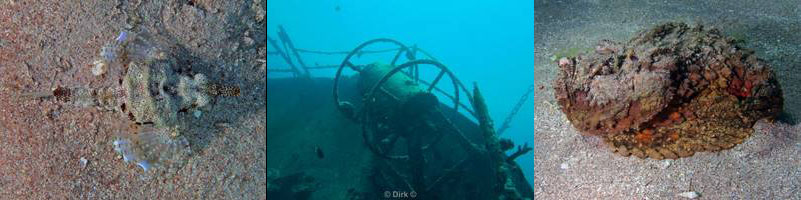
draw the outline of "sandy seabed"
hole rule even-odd
[[[264,20],[266,0],[200,1],[46,1],[0,0],[0,199],[266,199],[266,68],[264,62],[266,51]],[[134,164],[123,162],[121,156],[114,151],[112,143],[114,134],[124,131],[129,122],[118,113],[106,112],[94,107],[84,108],[63,104],[53,99],[19,100],[13,97],[20,93],[49,90],[57,86],[74,86],[97,87],[110,84],[114,78],[92,76],[90,67],[104,44],[114,39],[129,22],[149,31],[159,44],[177,57],[182,68],[207,75],[210,79],[239,87],[243,92],[236,98],[220,98],[197,117],[192,114],[181,114],[180,119],[190,121],[185,134],[189,139],[192,154],[179,169],[144,171]]]
[[[678,199],[680,193],[697,192],[702,199],[801,199],[801,126],[797,123],[801,112],[801,81],[801,12],[801,6],[795,1],[773,1],[769,4],[749,1],[699,1],[687,2],[665,1],[642,1],[632,2],[587,0],[583,1],[536,1],[535,9],[535,81],[543,88],[535,94],[535,173],[534,190],[536,199]],[[554,99],[551,83],[556,76],[557,67],[550,57],[565,49],[593,47],[601,39],[626,41],[639,31],[667,21],[680,21],[720,28],[723,34],[746,38],[745,46],[752,49],[772,66],[783,89],[785,101],[785,113],[780,121],[772,124],[762,120],[754,126],[755,133],[743,143],[731,149],[715,153],[697,153],[692,157],[675,160],[645,160],[634,157],[623,157],[615,154],[597,137],[581,136],[561,112]]]

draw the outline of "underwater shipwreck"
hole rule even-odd
[[[514,159],[532,150],[528,145],[515,145],[511,140],[498,137],[508,126],[508,119],[497,131],[484,102],[493,100],[484,98],[476,84],[470,89],[458,79],[454,71],[420,48],[386,38],[370,40],[347,52],[322,52],[296,48],[283,28],[279,26],[277,40],[268,36],[268,55],[283,61],[286,66],[267,66],[268,75],[267,111],[268,160],[267,193],[272,199],[381,199],[404,198],[433,199],[533,199],[533,191]],[[337,65],[307,65],[300,56],[313,53],[338,57],[343,60]],[[428,80],[421,75],[424,68],[438,72],[435,78]],[[313,72],[327,76],[314,77]],[[526,95],[533,91],[533,85]]]
[[[757,58],[753,51],[738,46],[736,40],[722,35],[719,30],[706,28],[701,25],[693,27],[683,23],[665,23],[639,33],[625,44],[602,39],[589,54],[561,58],[556,63],[559,68],[559,76],[554,80],[555,97],[562,111],[577,130],[583,134],[602,137],[612,151],[620,155],[657,159],[674,159],[691,156],[698,152],[713,152],[731,148],[747,139],[754,132],[753,125],[760,119],[775,119],[781,113],[783,105],[782,91],[774,73],[766,62]]]

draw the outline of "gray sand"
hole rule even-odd
[[[677,199],[679,193],[693,191],[700,193],[702,199],[801,199],[801,127],[798,123],[801,107],[798,77],[801,72],[801,5],[796,1],[775,1],[771,4],[748,1],[692,2],[687,3],[655,1],[632,3],[589,0],[573,2],[545,1],[535,3],[535,72],[538,85],[545,86],[535,96],[535,179],[534,186],[536,199]],[[666,21],[681,21],[693,24],[699,23],[720,28],[724,34],[745,38],[747,47],[756,50],[758,56],[772,64],[784,92],[786,117],[777,123],[760,122],[755,125],[755,133],[743,143],[732,149],[716,153],[698,153],[693,157],[676,160],[659,161],[620,156],[612,153],[599,138],[581,136],[570,124],[555,102],[551,82],[556,75],[556,65],[551,62],[551,56],[563,49],[590,47],[603,38],[624,42],[638,31]]]
[[[266,199],[266,67],[263,61],[266,55],[264,20],[266,0],[204,1],[116,1],[0,0],[0,199]],[[22,100],[15,98],[16,94],[35,91],[46,91],[57,86],[75,86],[98,87],[113,84],[116,77],[99,78],[92,75],[90,67],[104,44],[115,38],[127,21],[134,20],[132,16],[140,16],[139,26],[156,34],[151,35],[183,60],[181,66],[206,75],[213,80],[240,87],[242,91],[240,96],[235,98],[220,98],[197,117],[181,113],[181,119],[189,122],[185,135],[189,137],[193,155],[184,160],[186,165],[170,169],[169,176],[164,173],[167,169],[155,168],[146,172],[134,164],[124,162],[112,145],[115,135],[126,131],[129,121],[118,113],[106,112],[94,107],[79,107],[61,103],[52,99]]]

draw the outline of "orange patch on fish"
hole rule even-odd
[[[669,119],[672,121],[676,121],[680,120],[681,116],[679,113],[680,112],[674,112],[669,115]]]
[[[653,131],[650,129],[646,129],[636,134],[634,137],[635,140],[642,144],[648,145],[649,144],[653,141],[654,137],[653,136]]]
[[[671,133],[670,131],[669,138],[674,141],[679,139],[679,135],[677,131],[672,131]]]

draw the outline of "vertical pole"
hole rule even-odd
[[[495,165],[495,170],[493,174],[496,181],[494,188],[498,195],[504,195],[507,191],[504,186],[507,181],[507,174],[504,166],[505,164],[504,153],[500,148],[499,140],[495,131],[492,119],[489,117],[489,113],[483,97],[479,90],[477,83],[474,83],[473,99],[472,103],[476,114],[477,114],[480,128],[486,141],[485,146],[491,160]]]
[[[412,45],[410,51],[407,52],[407,59],[411,60],[415,60],[416,58],[416,53],[418,48],[417,48],[416,44],[414,45]],[[415,83],[418,83],[419,81],[419,68],[417,64],[416,63],[412,69],[413,73],[413,77],[415,81]]]

